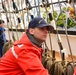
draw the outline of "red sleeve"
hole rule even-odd
[[[18,63],[26,75],[49,75],[48,72],[43,66],[40,60],[37,55],[32,52],[29,52],[24,50],[20,52],[18,56]]]

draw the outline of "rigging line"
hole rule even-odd
[[[58,33],[58,28],[57,31],[58,43],[60,47],[60,49],[61,57],[62,59],[62,51],[61,50],[63,50],[63,48],[60,38],[59,40],[60,35]],[[61,6],[59,0],[58,1],[60,9],[60,12],[63,12],[61,10]],[[56,28],[57,28],[57,27],[56,26]]]
[[[48,13],[47,8],[47,1],[46,0],[43,0],[43,3],[42,1],[43,5],[44,9],[45,7],[46,17],[47,23],[48,21],[48,15],[47,11]]]
[[[22,29],[22,25],[21,25],[21,16],[20,16],[22,14],[21,11],[20,12],[18,12],[18,14],[17,14],[18,25],[17,26],[21,29]],[[20,9],[21,8],[21,2],[20,2],[21,0],[17,1],[17,6]],[[19,14],[20,14],[20,15]]]
[[[22,9],[22,15],[21,19],[22,17],[22,21],[24,28],[25,32],[26,30],[24,20],[24,13]],[[23,3],[24,0],[21,0],[21,5],[22,7],[21,8],[23,9],[23,5],[24,1]]]
[[[17,18],[16,13],[18,13],[18,9],[14,1],[15,0],[12,0],[13,5],[13,9],[17,11],[13,12],[14,15],[13,14],[13,18],[15,26],[17,38],[18,41],[19,39],[18,32],[17,29],[18,31],[16,24],[14,16],[15,15]]]
[[[31,7],[30,1],[28,4],[29,4],[29,8],[30,8],[28,12],[28,14],[32,20],[34,18],[33,13],[33,9]]]
[[[39,5],[33,6],[30,8],[29,7],[27,8],[19,9],[18,12],[24,10],[35,8],[43,5],[41,4],[42,5],[37,6]],[[16,11],[9,12],[8,10],[7,13],[12,13]],[[66,2],[64,1],[59,2],[61,3]],[[54,4],[57,4],[58,2],[57,2],[53,3]],[[48,4],[51,5],[53,4],[51,3]],[[2,12],[0,13],[4,13],[6,12]]]
[[[29,23],[29,13],[28,15],[29,11],[30,8],[31,10],[31,8],[30,4],[28,0],[25,0],[26,9],[25,7],[26,11],[27,14],[26,15],[26,19]],[[27,23],[26,22],[26,24],[27,24]],[[28,8],[29,8],[29,9],[28,9]]]
[[[59,37],[60,36],[58,32],[57,24],[56,21],[57,21],[55,17],[54,17],[56,28],[57,36],[58,42],[60,49],[60,56],[62,59],[62,54],[61,49],[62,51],[63,47]],[[54,15],[54,9],[52,0],[51,0],[53,13]]]
[[[45,4],[43,4],[47,15],[46,15],[46,18],[48,23],[48,13],[47,13],[48,11],[47,12],[48,2],[46,0],[44,1],[42,3],[44,3],[45,2]],[[51,51],[52,51],[52,41],[51,41],[51,35],[50,32],[47,33],[49,34],[50,46],[51,47]],[[49,51],[49,48],[47,47],[48,50]],[[46,5],[45,4],[46,4]],[[47,46],[47,45],[46,46]]]
[[[52,42],[51,35],[49,31],[49,37],[51,49],[51,51],[53,51]]]
[[[38,7],[39,5],[38,10],[38,15],[40,18],[40,5],[39,4],[40,4],[39,0],[38,0]]]
[[[30,16],[32,20],[34,18],[33,15],[31,15],[32,11],[30,13],[30,10],[32,10],[31,5],[29,1],[30,0],[26,0],[25,2],[26,6],[27,11],[26,9],[27,13],[27,19],[29,23],[30,19],[29,16]],[[29,8],[29,9],[28,10],[28,8]]]
[[[65,31],[68,44],[71,56],[73,64],[74,67],[74,60],[72,54],[72,52],[69,40],[66,27],[67,23],[67,14],[66,17],[66,24],[63,17],[62,19],[63,19]],[[58,0],[61,13],[62,13],[62,10],[60,4],[60,0]]]
[[[39,5],[36,5],[36,0],[34,0],[34,6],[37,6],[39,7]],[[37,16],[38,14],[38,12],[37,7],[35,7],[34,10],[37,11]],[[35,10],[35,9],[36,9],[37,10]]]
[[[49,38],[50,42],[51,52],[53,53],[52,41],[52,38],[50,32],[49,33]],[[53,14],[49,13],[48,14],[50,21],[52,21],[52,15]],[[49,7],[50,7],[49,3],[48,2],[47,7],[49,5]]]
[[[73,63],[73,66],[75,66],[74,61],[74,59],[72,55],[73,55],[72,52],[69,40],[67,31],[66,26],[67,22],[66,20],[66,24],[64,20],[65,19],[63,19],[65,31],[68,44],[70,53],[71,54],[71,58]],[[66,17],[66,19],[67,19],[67,18]]]
[[[10,18],[9,16],[10,20],[10,21],[12,33],[13,42],[14,41],[16,40],[14,34],[12,27],[13,24],[12,23],[11,17],[12,19],[11,14],[12,13],[9,13]],[[11,3],[8,3],[8,6],[10,6]],[[11,7],[7,7],[9,8]],[[8,10],[10,11],[10,9]],[[10,2],[10,1],[9,0],[9,2]],[[8,27],[8,29],[9,29],[9,28]]]
[[[2,4],[2,6],[6,14],[7,25],[8,31],[9,40],[11,40],[10,37],[9,27],[7,18],[8,18],[7,10],[5,5],[3,1],[4,0],[1,0]]]
[[[0,4],[2,4],[2,2],[6,2],[8,0],[3,0],[5,1],[1,1]]]
[[[52,54],[53,54],[53,50],[52,43],[52,38],[50,32],[49,33],[49,37],[51,49]],[[47,6],[49,5],[50,8],[50,6],[48,2],[46,3],[48,3]],[[49,15],[49,14],[48,13],[48,15]],[[50,16],[49,17],[50,19]],[[50,20],[51,22],[51,19]]]
[[[20,8],[20,1],[21,0],[17,1],[16,7],[18,5],[19,10]]]
[[[19,40],[19,36],[18,36],[18,29],[17,29],[16,22],[15,22],[15,16],[18,17],[16,16],[16,13],[13,15],[13,20],[14,20],[15,28],[16,29],[17,40]],[[15,15],[15,16],[14,15]]]
[[[64,4],[67,5],[66,2],[68,1],[65,1]],[[64,0],[62,0],[62,1],[63,1]]]
[[[74,11],[75,16],[76,15],[75,10],[74,0],[72,0]]]
[[[14,43],[16,40],[13,30],[12,25],[13,25],[12,21],[12,17],[11,16],[13,15],[9,14],[10,16],[10,22],[11,26],[12,36]]]
[[[9,16],[10,20],[11,28],[12,32],[12,36],[14,43],[16,40],[15,35],[14,34],[12,26],[13,25],[12,20],[12,14],[14,13],[9,13],[10,18]],[[12,3],[9,1],[9,6],[11,6],[10,4]],[[9,7],[9,8],[10,8],[11,7]],[[10,12],[10,9],[9,10]]]
[[[44,42],[45,46],[45,49],[47,49],[44,54],[45,54],[50,57],[51,57],[49,51],[50,53],[50,51],[46,43],[47,42]]]
[[[9,13],[10,18],[9,16],[10,20],[11,28],[12,32],[12,36],[14,43],[16,40],[13,30],[12,25],[13,27],[12,18],[13,13]],[[11,6],[10,4],[12,3],[9,1],[8,2],[8,6]],[[11,10],[10,7],[9,8],[9,12]]]
[[[27,0],[25,0],[26,8],[27,18],[29,23],[29,15],[28,14],[29,12],[28,9],[29,11],[28,6],[30,8],[31,7],[29,1]]]

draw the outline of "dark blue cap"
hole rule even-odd
[[[37,17],[33,19],[29,22],[28,29],[31,28],[37,28],[35,27],[39,28],[44,27],[49,27],[46,29],[49,29],[47,30],[52,32],[54,29],[54,27],[53,26],[48,24],[43,18]]]
[[[5,23],[3,22],[5,21],[0,19],[0,24]]]

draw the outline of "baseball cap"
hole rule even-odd
[[[38,28],[47,27],[47,30],[52,32],[54,29],[54,27],[46,22],[45,19],[44,19],[40,17],[36,17],[34,18],[29,22],[28,29],[31,28],[36,28],[37,27]]]
[[[0,19],[0,24],[4,23],[4,21]]]

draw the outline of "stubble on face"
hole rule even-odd
[[[34,34],[33,35],[39,43],[42,43],[46,40],[48,32],[46,28],[46,27],[42,28],[35,28],[34,30]]]

